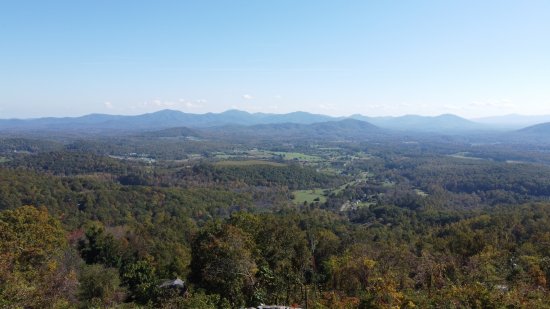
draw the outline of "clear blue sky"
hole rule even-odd
[[[168,108],[197,113],[235,108],[246,110],[279,113],[301,110],[334,115],[364,114],[369,115],[435,114],[450,113],[471,117],[514,113],[531,114],[550,114],[550,1],[508,0],[358,1],[237,0],[157,1],[54,1],[0,1],[0,118],[50,116],[72,116],[90,113],[137,114]]]

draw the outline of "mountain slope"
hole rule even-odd
[[[0,120],[0,130],[17,131],[33,131],[38,132],[53,131],[89,133],[130,132],[151,131],[177,127],[198,128],[218,127],[226,125],[234,125],[247,126],[263,124],[280,124],[284,123],[309,124],[338,121],[345,119],[353,119],[370,123],[380,128],[413,132],[456,133],[464,133],[491,129],[488,125],[481,124],[453,115],[448,114],[433,117],[412,115],[397,117],[368,117],[356,114],[349,117],[334,117],[304,112],[295,112],[284,114],[252,113],[236,110],[230,110],[220,113],[193,114],[172,110],[163,110],[156,112],[132,116],[93,114],[79,117],[24,119],[14,119]]]
[[[352,119],[343,119],[345,120],[332,121],[309,124],[287,123],[265,124],[246,126],[233,125],[204,129],[212,136],[220,136],[233,139],[252,139],[257,138],[282,139],[315,139],[334,140],[365,139],[375,135],[385,134],[385,131],[369,123],[363,121]]]
[[[522,134],[537,135],[546,136],[550,138],[550,122],[545,122],[547,123],[543,123],[527,127],[516,131],[517,133]]]
[[[499,116],[479,118],[473,120],[479,123],[485,124],[502,128],[510,130],[516,130],[530,126],[543,123],[550,122],[550,115],[542,115],[530,116],[514,114]]]
[[[407,115],[398,117],[367,117],[355,114],[350,118],[367,121],[379,127],[388,129],[421,132],[450,133],[457,133],[480,130],[488,130],[490,127],[450,114],[445,114],[431,117],[429,116]]]
[[[234,124],[235,125],[253,125],[265,123],[284,123],[288,122],[308,124],[318,122],[334,120],[331,116],[319,115],[303,112],[297,112],[286,114],[275,114],[251,113],[235,110],[230,110],[220,113],[193,114],[172,110],[163,110],[157,112],[133,116],[108,115],[104,114],[92,114],[80,117],[22,119],[14,119],[0,120],[0,129],[7,130],[21,130],[25,131],[40,130],[54,130],[61,131],[68,130],[90,132],[101,132],[111,130],[124,131],[157,130],[167,128],[184,126],[194,128],[209,127]]]

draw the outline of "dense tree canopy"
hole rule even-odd
[[[491,149],[431,139],[428,144],[389,139],[384,144],[343,141],[312,141],[300,143],[252,141],[248,144],[220,144],[170,139],[164,142],[152,136],[54,142],[19,139],[0,140],[0,240],[0,307],[15,308],[236,308],[266,304],[284,304],[312,308],[549,308],[550,274],[550,173],[544,153],[518,152],[502,146]],[[179,278],[185,286],[167,288],[164,284]],[[521,163],[504,158],[524,158]]]

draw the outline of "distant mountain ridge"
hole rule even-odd
[[[289,122],[307,124],[335,120],[333,117],[302,112],[296,112],[285,114],[276,114],[252,113],[236,110],[230,110],[220,113],[193,114],[172,110],[162,110],[157,112],[132,116],[111,115],[103,114],[93,114],[77,117],[22,119],[12,119],[0,120],[0,129],[7,130],[87,130],[91,129],[102,130],[120,130],[124,131],[153,130],[183,126],[192,128],[211,127],[233,124],[240,125],[251,125],[269,123],[284,123]]]
[[[515,130],[543,123],[550,122],[550,115],[526,115],[510,114],[508,115],[498,116],[479,118],[473,120],[477,122],[485,124],[490,125],[494,127],[499,127],[511,130]]]
[[[305,112],[295,112],[284,114],[253,113],[237,110],[230,110],[220,113],[193,114],[174,110],[162,110],[156,112],[132,116],[97,114],[91,114],[79,117],[70,117],[56,118],[52,117],[31,119],[0,119],[0,131],[30,131],[39,132],[58,131],[107,134],[109,132],[137,132],[152,131],[179,127],[194,128],[206,128],[235,125],[240,126],[247,126],[275,124],[310,124],[336,121],[346,119],[354,119],[369,123],[383,129],[412,132],[427,132],[448,134],[481,131],[489,131],[499,127],[476,122],[450,114],[435,116],[428,116],[408,115],[397,117],[370,117],[357,114],[347,117],[335,117]]]
[[[396,117],[369,117],[356,114],[351,116],[351,118],[366,121],[382,128],[405,131],[431,132],[440,133],[444,132],[448,133],[452,133],[472,131],[478,131],[489,130],[490,127],[450,114],[445,114],[437,116],[429,116],[407,115]]]
[[[502,137],[507,142],[511,142],[519,144],[524,144],[527,142],[531,144],[546,145],[550,145],[550,122],[545,122],[547,123],[542,123],[531,126],[510,132],[507,133],[506,136]]]
[[[310,138],[317,139],[321,138],[325,140],[342,140],[357,139],[364,140],[375,135],[386,134],[385,130],[364,121],[347,118],[340,120],[336,120],[306,124],[294,123],[283,123],[261,124],[249,126],[233,125],[203,129],[203,131],[211,134],[214,136],[226,136],[233,139],[238,138],[249,139],[253,138],[284,139],[290,140],[295,139],[305,139]]]
[[[550,140],[550,122],[545,122],[547,123],[543,123],[524,128],[517,131],[515,132],[522,134],[527,134],[540,135],[547,136]]]

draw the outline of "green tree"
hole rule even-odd
[[[155,299],[157,292],[157,278],[155,274],[156,272],[155,268],[149,260],[141,260],[123,267],[123,276],[122,274],[123,283],[129,287],[130,298],[140,303],[144,304]]]
[[[216,223],[209,226],[200,232],[193,245],[193,257],[191,266],[194,280],[202,287],[212,292],[217,293],[228,300],[232,307],[239,307],[245,305],[248,296],[252,294],[252,290],[255,282],[255,276],[257,269],[253,256],[254,246],[251,236],[233,225]]]
[[[79,279],[80,283],[79,292],[79,299],[90,306],[112,306],[123,299],[123,294],[120,285],[120,280],[117,269],[111,268],[107,268],[100,264],[94,264],[90,265],[86,265],[82,270]]]
[[[37,208],[29,206],[25,206],[12,210],[0,211],[0,307],[12,307],[41,308],[51,306],[47,301],[54,297],[58,299],[71,298],[60,291],[57,295],[46,295],[46,293],[54,291],[48,279],[54,277],[61,267],[60,262],[63,253],[67,248],[65,233],[58,220],[50,216],[45,208]]]
[[[106,233],[102,224],[98,222],[92,222],[87,228],[85,234],[85,239],[81,239],[78,244],[78,247],[81,255],[87,264],[101,263],[109,267],[119,267],[121,263],[121,258],[119,245],[112,235]]]

